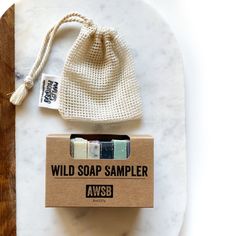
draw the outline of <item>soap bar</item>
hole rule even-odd
[[[88,144],[88,159],[100,159],[100,145],[99,141],[89,141]]]
[[[70,144],[70,153],[71,157],[75,158],[74,157],[74,143],[73,139],[71,139]]]
[[[127,140],[127,158],[131,157],[130,156],[130,140]]]
[[[127,159],[129,150],[128,151],[129,141],[127,140],[112,140],[114,145],[114,159],[119,160],[123,160]]]
[[[113,150],[114,150],[113,146],[113,142],[106,142],[102,141],[101,143],[100,141],[100,159],[113,159]]]
[[[87,151],[88,141],[84,139],[80,138],[76,138],[72,140],[74,149],[73,151],[73,155],[74,159],[87,159]]]

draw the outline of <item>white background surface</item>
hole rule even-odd
[[[184,73],[181,53],[175,39],[168,26],[153,8],[152,5],[148,6],[143,0],[128,0],[124,1],[116,0],[109,1],[105,0],[45,0],[20,0],[15,6],[15,67],[18,78],[23,78],[28,74],[38,52],[38,46],[41,42],[47,28],[69,12],[78,11],[92,17],[98,25],[113,26],[122,34],[134,55],[135,70],[137,80],[140,81],[143,106],[143,115],[142,122],[136,121],[106,125],[67,121],[60,118],[58,112],[37,108],[39,83],[35,83],[34,89],[22,106],[18,106],[16,110],[16,152],[17,230],[18,236],[79,236],[119,236],[123,235],[136,236],[178,236],[182,226],[186,205],[186,165],[184,83]],[[45,159],[46,155],[45,138],[49,133],[117,133],[140,134],[147,133],[153,136],[155,140],[154,148],[155,152],[154,158],[155,184],[154,199],[155,209],[139,209],[136,214],[131,208],[107,209],[100,208],[70,209],[45,208]],[[68,51],[78,34],[78,26],[70,29],[67,24],[65,30],[61,29],[58,33],[50,56],[53,62],[49,60],[42,72],[53,75],[61,75]],[[16,79],[16,88],[21,83],[20,79]],[[38,143],[34,148],[33,143]],[[146,194],[144,188],[142,194]]]
[[[235,219],[236,205],[236,192],[235,188],[236,174],[236,153],[235,148],[236,114],[235,110],[236,92],[236,74],[235,70],[236,40],[235,21],[236,23],[236,5],[235,1],[225,0],[210,0],[206,1],[202,0],[155,0],[158,11],[170,25],[179,43],[183,53],[185,66],[186,78],[187,137],[188,175],[188,206],[186,216],[185,224],[182,231],[182,236],[236,235]],[[7,0],[0,0],[0,13],[2,14],[10,5],[11,1]]]

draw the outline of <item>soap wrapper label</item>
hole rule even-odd
[[[59,106],[59,96],[60,84],[60,80],[61,78],[57,76],[45,74],[42,74],[40,89],[39,103],[39,107],[54,109],[58,110]]]

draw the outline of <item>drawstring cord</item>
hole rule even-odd
[[[47,61],[53,44],[53,41],[58,30],[62,24],[72,22],[77,22],[82,24],[93,25],[92,21],[86,18],[78,13],[71,13],[66,16],[59,21],[55,26],[50,29],[45,38],[42,45],[34,64],[29,74],[25,77],[24,82],[24,83],[19,86],[11,96],[10,98],[10,102],[15,105],[21,105],[27,95],[29,90],[34,86],[34,83]]]

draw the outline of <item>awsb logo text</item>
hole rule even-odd
[[[86,185],[86,198],[113,198],[113,185]]]

